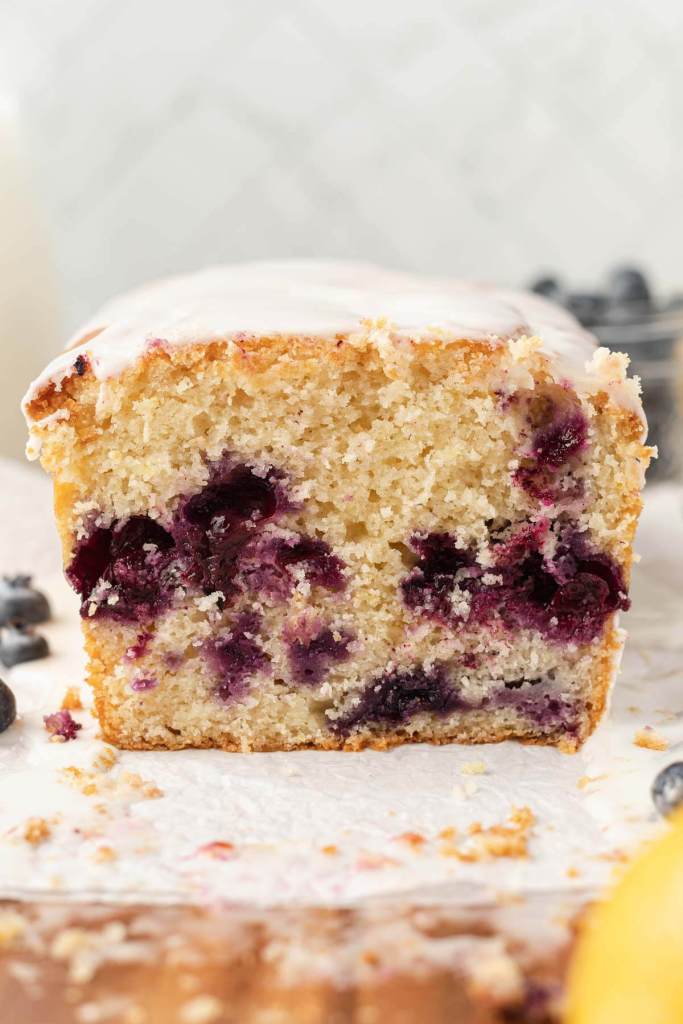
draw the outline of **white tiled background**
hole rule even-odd
[[[675,0],[142,0],[0,0],[0,89],[19,100],[37,189],[57,265],[67,329],[112,292],[146,277],[214,261],[292,254],[314,254],[369,258],[402,267],[521,281],[541,268],[557,267],[588,285],[612,262],[636,258],[665,289],[683,284],[680,252],[683,202],[683,1]]]

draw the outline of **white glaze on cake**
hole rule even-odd
[[[535,294],[442,278],[429,278],[379,268],[370,264],[313,260],[252,263],[210,268],[194,274],[166,279],[144,286],[111,301],[77,332],[62,355],[58,356],[32,384],[24,400],[24,409],[51,383],[59,389],[62,380],[74,373],[75,356],[87,353],[95,377],[102,380],[118,375],[142,356],[151,342],[159,340],[170,346],[254,336],[302,336],[331,337],[356,334],[372,323],[383,328],[372,336],[399,344],[408,339],[466,339],[498,344],[525,337],[540,339],[541,347],[555,365],[557,378],[569,379],[581,392],[607,388],[618,403],[642,414],[637,387],[624,379],[625,362],[596,349],[596,341],[570,314]]]

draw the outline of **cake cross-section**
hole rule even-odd
[[[24,403],[30,430],[29,449],[52,476],[66,575],[80,601],[89,673],[104,738],[124,748],[220,747],[235,750],[381,747],[406,741],[485,742],[513,738],[576,750],[602,715],[624,641],[617,617],[629,607],[628,588],[643,479],[649,456],[637,383],[626,376],[626,357],[600,349],[570,316],[537,296],[341,263],[284,262],[228,266],[153,284],[106,305],[31,387]]]

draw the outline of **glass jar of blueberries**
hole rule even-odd
[[[621,267],[610,273],[603,291],[587,292],[568,291],[558,277],[550,276],[540,278],[531,285],[532,290],[564,306],[576,316],[580,323],[596,335],[600,343],[614,351],[626,352],[631,360],[630,371],[641,378],[643,402],[649,426],[648,442],[658,447],[659,457],[650,465],[648,481],[682,480],[683,459],[683,295],[662,302],[654,296],[644,274],[636,267]]]

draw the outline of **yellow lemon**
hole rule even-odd
[[[578,943],[569,976],[566,1024],[681,1024],[683,1020],[683,815],[679,812],[673,819],[671,830],[644,850],[628,869],[610,897],[589,915]]]

